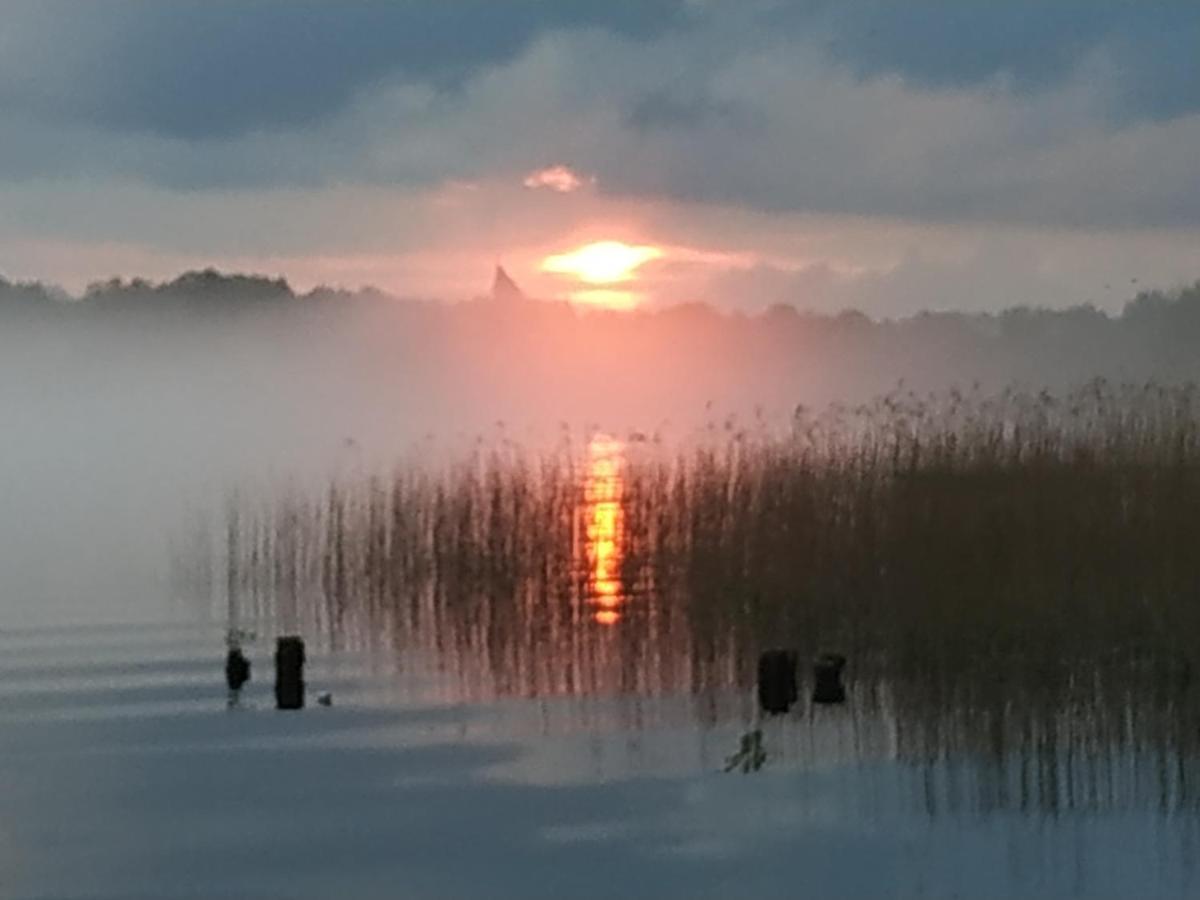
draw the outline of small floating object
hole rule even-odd
[[[812,698],[813,704],[840,704],[846,701],[846,692],[840,676],[846,664],[846,656],[827,653],[818,657],[814,665],[814,688]]]
[[[318,694],[317,699],[318,704],[325,707],[331,707],[333,701],[331,692],[326,691]]]
[[[798,694],[796,677],[797,655],[794,651],[777,649],[763,652],[758,661],[758,698],[761,709],[768,714],[775,715],[786,713],[797,700]]]
[[[303,667],[305,663],[305,647],[303,639],[298,636],[285,636],[277,638],[277,646],[275,654],[276,671],[275,692],[278,709],[300,709],[304,708],[305,688],[303,677]]]

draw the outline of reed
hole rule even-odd
[[[784,643],[806,653],[833,648],[852,656],[857,670],[934,678],[992,678],[998,670],[1035,680],[1062,679],[1116,666],[1149,668],[1185,679],[1199,661],[1192,636],[1200,625],[1200,558],[1192,538],[1200,513],[1200,393],[1192,386],[1112,385],[1098,380],[1062,397],[1013,389],[997,395],[954,391],[922,397],[901,391],[859,407],[797,412],[788,434],[729,428],[673,456],[631,444],[620,474],[618,544],[621,623],[599,638],[592,622],[596,598],[588,552],[589,476],[586,458],[568,446],[542,455],[508,446],[479,451],[440,469],[416,468],[329,485],[320,495],[300,492],[230,506],[228,587],[254,613],[345,636],[358,621],[365,633],[469,660],[473,679],[492,679],[497,692],[575,692],[591,677],[618,689],[670,688],[748,677],[760,646]],[[611,654],[603,677],[589,656]]]
[[[1200,810],[1200,739],[1195,714],[1200,656],[1191,637],[1200,630],[1200,558],[1193,537],[1200,514],[1200,392],[1194,386],[1112,385],[1099,380],[1063,396],[1023,391],[888,395],[863,406],[798,411],[785,434],[725,422],[675,454],[637,436],[624,446],[620,467],[602,467],[577,443],[541,453],[503,443],[453,460],[259,497],[243,492],[230,499],[221,539],[189,537],[199,556],[177,569],[241,618],[337,648],[381,649],[390,666],[438,669],[446,701],[471,702],[509,696],[632,697],[637,701],[569,715],[616,717],[635,730],[657,715],[642,698],[685,695],[700,723],[756,723],[751,689],[759,651],[786,645],[808,657],[832,649],[850,656],[848,716],[858,754],[891,756],[909,765],[915,791],[932,813],[996,809],[1056,811],[1146,807],[1168,812]],[[813,746],[768,736],[773,758]],[[601,521],[611,544],[601,573],[596,545]],[[824,720],[815,713],[800,720],[817,734]],[[224,556],[224,588],[211,562]]]

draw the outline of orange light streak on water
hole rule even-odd
[[[598,608],[593,618],[600,624],[613,625],[621,619],[620,608],[626,601],[622,588],[621,577],[623,516],[622,511],[623,477],[623,448],[620,442],[599,434],[590,443],[587,475],[585,483],[586,548],[589,571],[589,601]]]

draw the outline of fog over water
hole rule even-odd
[[[509,440],[534,449],[564,444],[583,449],[597,431],[679,445],[699,437],[718,440],[741,429],[785,430],[797,404],[855,403],[891,390],[994,389],[1015,382],[1031,388],[1072,386],[1101,375],[1116,381],[1182,381],[1200,376],[1200,364],[1190,349],[1200,337],[1200,291],[1144,293],[1114,317],[1086,307],[1058,312],[1017,309],[994,315],[935,314],[881,323],[852,312],[836,316],[807,315],[785,306],[749,318],[694,305],[627,314],[576,311],[565,304],[486,296],[467,304],[407,301],[381,294],[320,291],[298,297],[284,282],[207,273],[188,274],[169,284],[108,283],[72,299],[48,287],[0,282],[0,496],[0,584],[5,594],[5,624],[141,620],[164,615],[171,545],[220,512],[231,490],[268,493],[295,483],[319,484],[331,473],[385,472],[406,462],[428,465]]]
[[[318,0],[0,0],[0,900],[169,898],[622,897],[1200,898],[1200,553],[1200,167],[1200,4],[1089,0],[883,3],[822,0],[417,0],[341,3]]]
[[[1118,315],[1085,309],[874,320],[855,313],[821,317],[781,306],[750,318],[695,305],[624,314],[579,310],[505,291],[460,305],[325,290],[299,296],[282,281],[196,272],[163,285],[119,281],[71,298],[43,286],[0,283],[0,786],[0,894],[17,897],[376,896],[795,896],[1192,896],[1200,766],[1194,718],[1194,567],[1187,534],[1197,506],[1195,390],[1145,388],[1200,379],[1200,288],[1139,295]],[[790,712],[767,717],[755,696],[757,654],[778,641],[806,660],[832,647],[849,655],[845,704],[816,704],[812,665],[800,664]],[[775,437],[807,430],[829,404],[847,404],[850,427],[886,411],[869,452],[833,442],[823,464]],[[931,391],[964,394],[941,440],[922,443],[922,468],[895,462],[891,438]],[[272,653],[283,632],[307,640],[308,711],[275,712]],[[254,676],[228,701],[219,670],[234,623]],[[205,591],[181,580],[180,562],[211,561]],[[699,445],[717,448],[672,468],[655,460]],[[1086,385],[1055,407],[1036,392]],[[985,399],[1015,383],[1008,406]],[[854,408],[890,391],[895,403]]]

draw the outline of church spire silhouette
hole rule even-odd
[[[503,301],[523,300],[527,297],[516,283],[501,265],[497,264],[491,290],[492,299]]]

